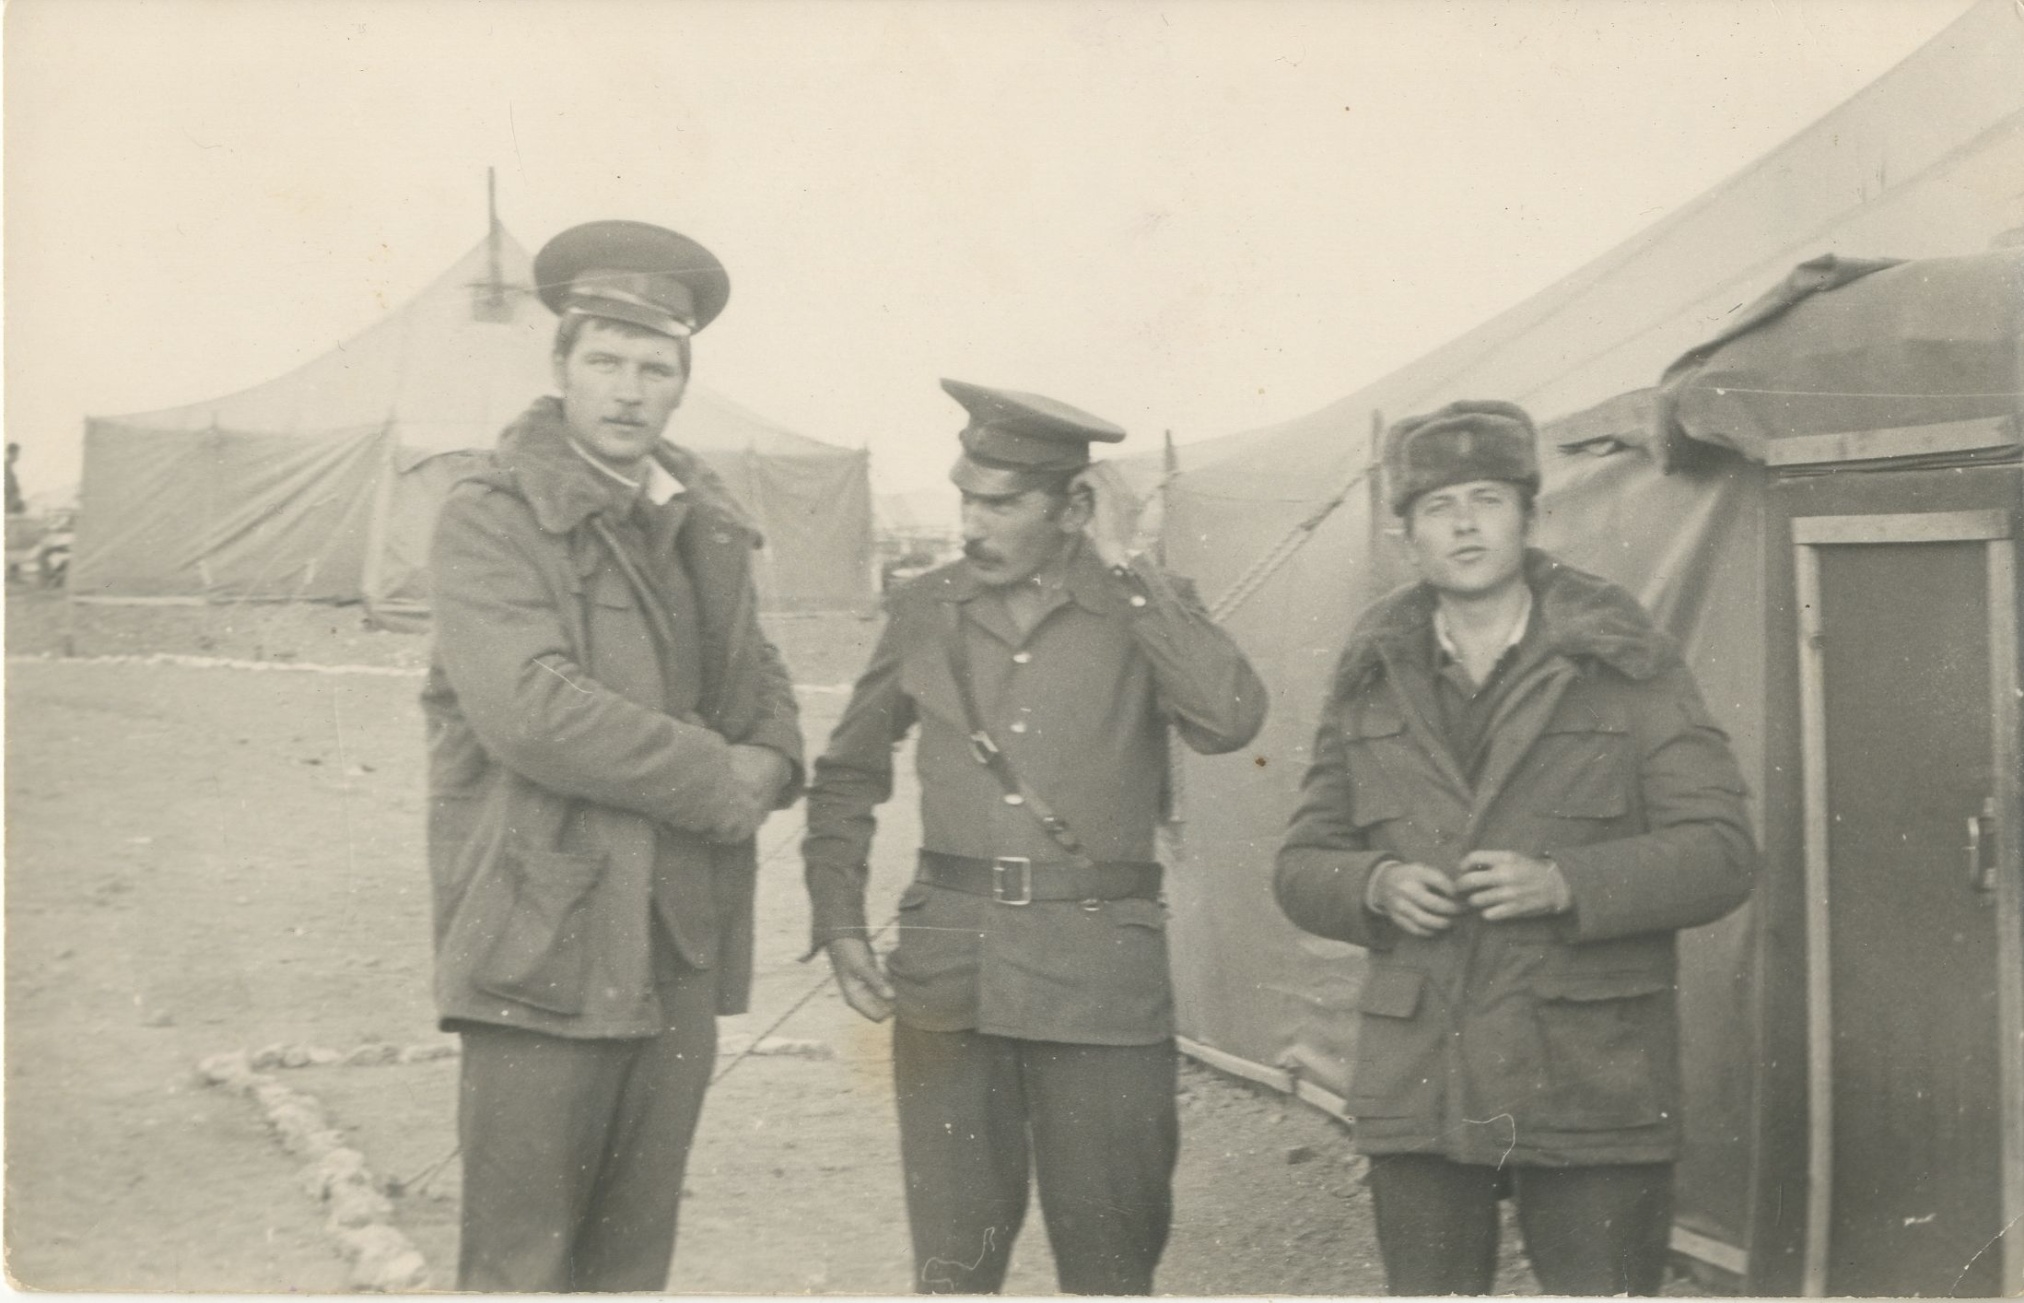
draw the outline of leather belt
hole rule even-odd
[[[1038,901],[1067,901],[1158,898],[1163,869],[1157,862],[1117,861],[1082,864],[1034,862],[1028,857],[1001,857],[986,859],[952,855],[923,849],[919,854],[917,880],[1010,905],[1023,905]]]

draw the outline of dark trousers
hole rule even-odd
[[[1101,1046],[1022,1040],[969,1032],[927,1032],[899,1024],[894,1031],[894,1062],[901,1144],[918,1292],[994,1293],[1000,1290],[1028,1200],[1029,1169],[1037,1176],[1041,1208],[1056,1261],[1059,1287],[1068,1294],[1148,1295],[1171,1223],[1171,1179],[1178,1153],[1176,1054],[1171,1042],[1142,1046]]]
[[[1514,1196],[1525,1248],[1543,1292],[1550,1295],[1655,1295],[1662,1284],[1668,1249],[1672,1206],[1672,1164],[1645,1164],[1554,1168],[1529,1166],[1506,1169],[1451,1162],[1435,1155],[1393,1154],[1371,1157],[1368,1180],[1391,1295],[1485,1295],[1492,1289],[1499,1235],[1498,1199],[1507,1191]]]
[[[686,1161],[716,1055],[715,973],[686,968],[659,936],[655,936],[656,985],[665,1015],[666,1031],[650,1039],[571,1039],[511,1028],[464,1024],[459,1103],[463,1198],[458,1288],[469,1292],[663,1291],[667,1285]]]

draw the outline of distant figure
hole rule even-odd
[[[816,947],[826,948],[845,1000],[873,1021],[897,1013],[892,1056],[917,1292],[989,1293],[1000,1290],[1035,1178],[1063,1292],[1147,1295],[1169,1231],[1178,1135],[1172,1000],[1155,832],[1167,779],[1169,725],[1197,752],[1228,752],[1250,741],[1266,716],[1266,691],[1239,649],[1208,617],[1189,589],[1134,549],[1139,510],[1116,468],[1088,462],[1089,441],[1123,439],[1121,428],[1049,398],[943,381],[970,414],[952,479],[962,492],[964,557],[894,589],[883,636],[814,772],[804,849]],[[875,807],[892,795],[894,746],[917,725],[923,840],[916,877],[899,900],[898,946],[885,970],[871,948],[864,900]]]
[[[675,232],[635,222],[597,222],[558,234],[533,262],[539,293],[561,316],[552,356],[559,397],[541,397],[503,433],[489,468],[453,488],[440,514],[431,559],[436,645],[423,703],[428,720],[438,1005],[444,1029],[461,1033],[462,1236],[457,1289],[483,1292],[664,1291],[668,1277],[686,1161],[715,1058],[718,1015],[745,1011],[751,976],[756,828],[799,793],[802,748],[789,676],[759,627],[751,567],[758,536],[701,460],[660,438],[690,379],[691,341],[728,298],[728,276],[709,251]]]
[[[6,470],[5,483],[5,513],[9,515],[25,514],[27,507],[24,496],[20,487],[15,466],[20,450],[20,444],[10,441],[6,446],[5,463]]]
[[[1501,1197],[1514,1196],[1528,1256],[1547,1295],[1656,1294],[1667,1257],[1682,1108],[1675,997],[1675,932],[1725,916],[1750,894],[1755,861],[1740,770],[1674,646],[1625,590],[1527,548],[1540,481],[1533,423],[1520,407],[1463,401],[1392,427],[1385,451],[1386,486],[1422,581],[1381,600],[1360,618],[1340,659],[1298,808],[1277,861],[1276,898],[1299,928],[1369,950],[1348,1106],[1369,1168],[1379,1244],[1393,1295],[1487,1294],[1493,1285]]]

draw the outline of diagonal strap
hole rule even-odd
[[[948,659],[964,715],[973,757],[990,771],[1011,803],[1024,807],[1060,847],[1079,865],[1092,862],[1078,837],[1040,796],[1024,784],[1008,758],[991,737],[977,705],[960,604],[949,603]]]

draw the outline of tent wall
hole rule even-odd
[[[763,609],[776,612],[871,610],[872,516],[868,451],[821,456],[766,456],[756,453],[704,453],[705,458],[757,520],[767,539],[755,569]]]
[[[210,600],[348,600],[360,593],[373,485],[380,471],[386,434],[376,427],[311,438],[214,430],[168,432],[94,420],[87,427],[76,543],[68,583],[74,597],[192,598]]]
[[[753,567],[762,610],[775,613],[869,610],[871,533],[868,453],[834,450],[819,456],[770,456],[752,452],[709,452],[701,455],[758,523],[767,540]],[[427,558],[436,512],[452,485],[484,464],[483,452],[465,451],[428,456],[406,453],[399,460],[408,464],[396,472],[382,554],[380,588],[366,597],[376,621],[390,628],[420,629],[428,612]]]
[[[412,627],[427,611],[423,570],[437,503],[501,429],[551,386],[555,318],[530,290],[531,259],[510,234],[496,228],[413,300],[325,355],[260,385],[182,407],[88,422],[74,590],[81,595],[114,598],[365,600],[384,624]],[[770,539],[758,569],[762,605],[772,611],[866,610],[872,601],[869,456],[789,431],[701,386],[692,386],[666,434],[719,468]]]

